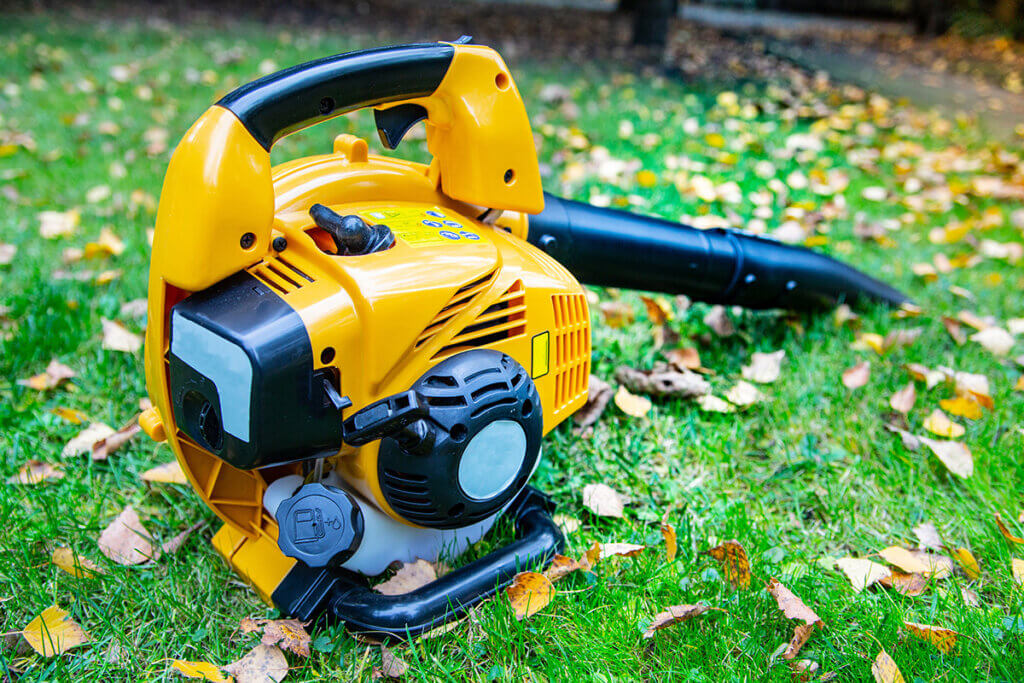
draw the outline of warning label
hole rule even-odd
[[[481,240],[481,235],[458,219],[450,215],[437,206],[428,209],[409,207],[386,208],[361,211],[359,215],[369,222],[386,224],[397,238],[415,248],[457,243],[475,242]]]

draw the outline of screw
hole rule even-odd
[[[244,249],[249,249],[255,244],[256,238],[255,234],[251,232],[247,232],[241,237],[240,242],[240,246]]]
[[[286,238],[282,236],[278,236],[273,240],[272,245],[273,249],[278,252],[281,252],[287,249],[288,244]]]

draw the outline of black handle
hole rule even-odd
[[[349,572],[310,568],[299,562],[271,597],[284,614],[306,621],[323,614],[329,619],[342,621],[351,631],[395,638],[414,637],[459,617],[472,607],[511,583],[517,573],[547,562],[564,547],[564,539],[551,517],[552,504],[548,497],[527,486],[505,513],[513,516],[518,540],[446,575],[427,585],[404,595],[383,595],[371,589],[363,578]]]
[[[828,256],[806,249],[738,231],[721,229],[702,230],[670,221],[564,199],[545,193],[545,211],[529,219],[528,240],[548,252],[585,284],[684,294],[701,301],[741,306],[754,309],[777,308],[803,310],[868,299],[895,306],[910,301],[902,292]]]
[[[277,72],[240,87],[223,97],[217,104],[233,112],[257,141],[268,151],[277,140],[294,131],[354,110],[400,100],[428,96],[434,92],[443,79],[454,56],[454,47],[444,42],[395,46],[345,53],[312,61]]]

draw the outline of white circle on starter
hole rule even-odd
[[[490,499],[505,491],[514,481],[519,473],[526,457],[526,434],[520,423],[510,420],[498,420],[488,425],[472,438],[463,453],[458,467],[458,483],[465,494],[471,499],[478,501]]]

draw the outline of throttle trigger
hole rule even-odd
[[[420,121],[426,119],[428,115],[427,109],[418,104],[408,103],[385,109],[374,109],[375,121],[381,143],[389,150],[394,150],[411,127]]]

